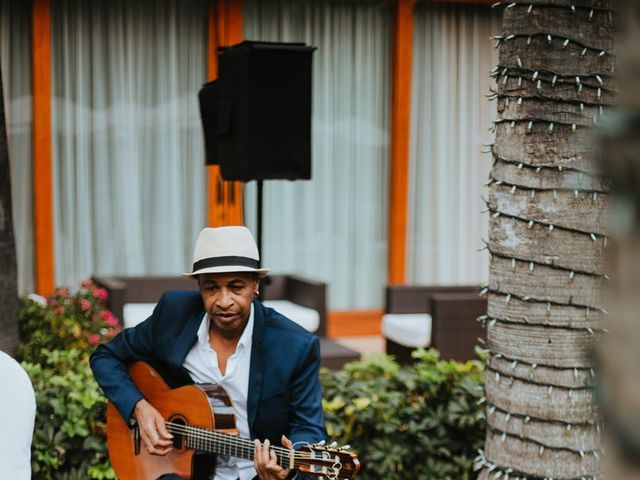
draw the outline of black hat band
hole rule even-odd
[[[252,258],[240,256],[221,256],[219,257],[212,257],[203,259],[198,261],[193,264],[193,272],[207,268],[231,266],[241,266],[256,269],[260,269],[260,262],[257,260]]]

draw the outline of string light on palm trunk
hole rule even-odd
[[[589,209],[605,209],[610,185],[581,160],[588,150],[573,148],[589,141],[588,131],[599,122],[616,95],[612,67],[615,60],[611,41],[588,35],[576,25],[579,21],[611,26],[612,17],[610,3],[549,0],[500,1],[493,6],[505,8],[503,33],[491,38],[500,49],[500,63],[490,71],[496,83],[486,96],[497,101],[498,116],[489,129],[496,134],[496,142],[485,146],[485,152],[491,154],[493,167],[486,184],[490,191],[490,201],[484,201],[490,217],[490,240],[484,244],[491,262],[490,282],[480,292],[488,299],[488,312],[477,319],[489,329],[486,353],[487,389],[481,402],[487,404],[489,458],[481,451],[475,464],[483,479],[500,478],[559,480],[601,478],[598,471],[600,422],[596,411],[590,416],[595,380],[592,359],[582,358],[570,363],[568,355],[556,355],[551,346],[562,349],[565,345],[579,347],[596,344],[607,331],[600,322],[607,313],[599,296],[584,292],[609,279],[601,264],[595,265],[582,258],[586,255],[601,255],[608,242],[603,217],[591,217]],[[552,415],[548,409],[520,411],[524,404],[504,400],[511,395],[532,395],[557,413]],[[521,471],[504,464],[513,461],[499,452],[530,452],[530,463]],[[539,476],[532,474],[559,462],[566,476]],[[513,344],[526,331],[532,332],[532,345]],[[552,248],[569,242],[585,251],[579,256],[567,248]],[[540,434],[549,431],[557,433],[554,437]]]

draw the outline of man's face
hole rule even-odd
[[[224,333],[241,333],[249,318],[251,305],[255,293],[258,289],[258,281],[252,273],[237,272],[236,273],[203,274],[198,276],[199,289],[207,312],[211,319],[212,326]]]

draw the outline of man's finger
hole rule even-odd
[[[262,461],[266,466],[269,462],[270,452],[270,444],[269,439],[265,439],[265,440],[262,446]]]
[[[141,431],[142,442],[144,446],[148,453],[155,455],[164,455],[168,453],[171,449],[166,447],[161,448],[157,448],[154,446],[146,433]]]
[[[142,440],[146,450],[151,454],[156,455],[165,455],[172,450],[172,446],[158,446],[153,444],[150,439],[145,433],[141,433]]]
[[[254,466],[260,478],[264,478],[263,477],[266,473],[267,475],[266,466],[263,460],[263,446],[257,438],[254,442],[255,446],[254,457]]]
[[[172,448],[167,447],[165,448],[152,448],[148,450],[149,453],[153,455],[157,455],[162,456],[166,455],[173,450],[172,449]]]
[[[292,448],[293,445],[291,441],[284,435],[282,435],[281,439],[281,443],[283,446],[284,447],[288,449]]]
[[[146,434],[149,443],[152,448],[165,448],[171,446],[172,444],[171,440],[167,439],[160,438],[159,432],[156,430],[156,426],[154,422],[149,422],[146,427],[141,429],[143,436]]]
[[[155,419],[156,427],[157,431],[162,438],[166,440],[169,440],[173,438],[173,434],[172,436],[167,430],[165,425],[164,420],[159,414]]]
[[[168,453],[172,451],[172,447],[166,447],[162,448],[156,448],[154,454],[163,456],[168,454]]]
[[[278,467],[277,457],[275,451],[271,450],[270,452],[269,450],[269,467],[271,467],[272,471],[276,471],[280,470],[279,465]]]
[[[260,466],[262,463],[262,457],[261,444],[258,439],[254,440],[254,447],[255,445],[254,452],[254,462],[256,466]]]
[[[159,437],[156,430],[154,422],[152,420],[146,422],[141,426],[141,430],[146,434],[149,440],[151,445],[155,445],[158,441]]]
[[[143,445],[146,450],[149,451],[152,449],[152,445],[150,440],[148,436],[144,430],[140,428],[140,434]]]

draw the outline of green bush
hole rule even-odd
[[[483,444],[485,428],[483,410],[478,403],[482,395],[483,377],[481,363],[477,361],[462,363],[440,361],[436,350],[422,350],[415,353],[416,364],[401,367],[388,355],[375,355],[364,361],[348,364],[343,370],[335,372],[323,372],[324,406],[328,436],[342,444],[349,444],[358,454],[362,468],[358,477],[363,480],[374,479],[397,480],[413,479],[436,480],[458,480],[475,478],[473,471],[473,459]]]
[[[41,353],[45,359],[44,365],[27,362],[21,363],[32,380],[36,394],[37,414],[33,440],[32,479],[50,479],[83,480],[89,478],[115,478],[107,459],[105,428],[100,410],[104,404],[104,400],[90,370],[88,363],[79,350],[72,349],[67,351],[57,350]]]
[[[36,296],[26,296],[21,299],[19,318],[21,341],[18,352],[22,365],[30,376],[36,395],[37,410],[33,441],[32,478],[38,480],[59,479],[63,480],[114,479],[115,475],[108,460],[104,414],[105,400],[89,368],[88,357],[97,344],[107,341],[120,330],[117,319],[105,308],[106,292],[88,281],[81,283],[79,290],[73,294],[67,289],[58,289],[47,299]]]

